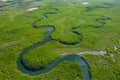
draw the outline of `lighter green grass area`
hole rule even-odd
[[[47,14],[48,18],[47,19],[37,23],[38,26],[49,25],[50,25],[54,26],[56,31],[51,35],[53,39],[59,40],[69,43],[73,42],[80,42],[77,44],[71,46],[63,44],[62,44],[56,41],[52,41],[40,47],[38,47],[30,51],[26,54],[24,56],[23,60],[26,64],[28,66],[33,68],[44,67],[48,67],[46,66],[60,57],[62,53],[67,53],[71,52],[76,53],[81,51],[90,50],[105,50],[114,46],[118,43],[118,39],[120,39],[120,3],[116,0],[86,0],[91,3],[88,5],[84,5],[81,3],[85,0],[71,0],[71,2],[67,3],[66,0],[42,0],[42,1],[31,3],[24,3],[21,5],[4,9],[0,9],[0,80],[55,80],[78,80],[82,79],[82,73],[81,69],[77,64],[70,62],[66,61],[61,63],[51,71],[47,73],[40,75],[32,76],[23,73],[17,69],[16,61],[17,61],[20,52],[26,48],[35,44],[42,41],[43,40],[45,35],[48,31],[49,30],[46,30],[36,29],[32,27],[32,23],[43,17],[43,14],[47,12],[56,12],[55,8],[59,10],[60,11],[56,14]],[[119,66],[120,68],[120,53],[114,53],[114,59],[109,56],[87,55],[83,56],[89,64],[91,73],[91,80],[119,80],[120,71]],[[81,42],[78,41],[80,39],[78,35],[72,33],[70,29],[75,28],[77,32],[82,34],[83,37]],[[29,12],[28,9],[39,5],[39,9],[34,11]],[[5,1],[4,3],[0,3],[0,5],[2,5],[6,4]],[[103,26],[102,23],[106,23]]]
[[[120,68],[119,70],[120,64],[120,52],[118,53],[114,53],[114,57],[109,56],[105,56],[97,55],[98,56],[94,55],[85,55],[83,56],[87,61],[91,68],[91,80],[112,80],[110,79],[115,80],[119,80],[120,78],[119,74],[120,76]]]

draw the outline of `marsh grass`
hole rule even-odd
[[[73,1],[69,3],[65,3],[65,0],[60,1],[52,0],[51,2],[48,0],[43,0],[38,3],[37,2],[32,4],[26,5],[22,4],[25,6],[24,8],[20,6],[12,7],[5,9],[1,10],[0,15],[0,79],[3,80],[7,79],[10,80],[33,80],[37,79],[50,80],[54,80],[58,79],[65,80],[77,80],[81,79],[82,72],[77,64],[69,62],[64,62],[57,66],[56,68],[49,72],[44,74],[35,76],[36,77],[32,76],[25,74],[24,74],[17,69],[16,61],[17,61],[20,52],[26,48],[35,44],[42,41],[43,40],[45,35],[48,31],[49,30],[46,30],[36,29],[32,27],[32,24],[39,19],[43,18],[43,14],[47,12],[55,12],[58,10],[60,11],[56,14],[47,14],[48,18],[46,20],[39,22],[37,22],[37,26],[50,25],[54,26],[56,31],[52,34],[51,35],[52,39],[59,40],[60,40],[67,43],[75,42],[79,42],[79,43],[75,45],[71,46],[54,41],[54,40],[42,46],[32,50],[25,54],[23,60],[26,65],[31,66],[34,68],[38,67],[42,68],[47,67],[47,65],[54,61],[59,57],[60,57],[62,53],[69,52],[78,52],[88,50],[104,50],[108,48],[110,48],[116,44],[117,44],[117,41],[120,37],[120,26],[119,28],[120,22],[120,15],[119,11],[120,3],[114,0],[89,0],[87,1],[91,3],[88,5],[82,5],[82,1],[80,0],[76,0],[76,2]],[[91,78],[92,80],[96,79],[101,80],[109,80],[111,79],[118,80],[120,79],[119,74],[119,64],[120,60],[119,55],[118,53],[115,53],[114,60],[115,58],[115,63],[110,56],[103,56],[87,55],[83,56],[88,62],[90,66],[91,70]],[[76,33],[82,34],[82,40],[80,43],[79,40],[79,36],[71,32],[71,28],[75,28]],[[35,6],[39,6],[39,9],[31,12],[27,12],[27,8],[28,9]],[[75,69],[71,69],[71,65],[73,68]]]

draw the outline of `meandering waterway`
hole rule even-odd
[[[82,39],[82,34],[79,33],[74,30],[77,28],[73,28],[72,27],[71,32],[78,35],[80,39],[79,42],[68,43],[62,42],[64,41],[56,40],[51,38],[51,34],[55,32],[55,27],[51,25],[47,25],[41,26],[42,27],[36,25],[36,23],[42,21],[42,20],[46,20],[48,18],[47,15],[48,14],[56,14],[60,11],[58,9],[54,9],[57,11],[55,12],[47,12],[43,14],[43,18],[38,20],[33,23],[32,27],[38,29],[49,29],[49,32],[46,34],[44,39],[42,39],[44,40],[27,48],[20,52],[20,54],[17,61],[17,66],[18,70],[19,70],[24,73],[32,75],[36,75],[45,73],[51,70],[55,67],[60,63],[67,60],[67,61],[71,61],[76,63],[79,64],[80,68],[81,67],[83,73],[83,77],[82,80],[90,80],[90,72],[89,65],[87,63],[80,55],[71,53],[66,55],[61,56],[61,57],[52,63],[48,65],[48,67],[37,71],[33,71],[25,67],[25,66],[22,62],[22,60],[25,53],[26,55],[28,51],[41,46],[47,43],[48,42],[52,41],[53,40],[54,40],[66,45],[74,45],[79,43]],[[0,8],[4,9],[2,8],[7,8],[12,6],[16,6],[17,5],[22,4],[22,2],[15,2],[17,3],[1,6],[0,7]],[[38,0],[33,0],[33,2],[37,1]]]
[[[82,80],[90,80],[90,71],[89,66],[85,60],[79,55],[75,54],[71,54],[71,53],[67,55],[65,55],[61,57],[54,62],[50,64],[49,64],[47,68],[36,71],[32,71],[32,70],[26,68],[22,62],[22,60],[25,53],[26,55],[28,51],[41,46],[47,43],[48,42],[49,42],[53,40],[50,35],[55,32],[55,27],[51,25],[47,25],[41,26],[42,27],[36,25],[36,23],[42,21],[42,20],[46,20],[48,18],[47,15],[48,14],[57,14],[59,11],[56,9],[57,12],[47,12],[43,14],[43,18],[38,20],[33,23],[32,27],[39,29],[49,29],[49,32],[46,34],[44,39],[42,39],[44,40],[40,42],[29,47],[25,49],[21,52],[17,61],[17,63],[18,69],[24,73],[26,73],[32,75],[36,75],[40,74],[45,73],[51,70],[55,67],[60,63],[66,60],[69,61],[75,62],[75,63],[79,64],[82,69],[83,73],[83,77]],[[76,34],[80,36],[80,42],[82,39],[82,34],[77,33],[73,27],[71,30],[74,34]],[[75,43],[66,44],[63,42],[62,41],[58,41],[59,42],[66,45],[74,45],[78,43],[77,41],[76,43],[74,42]],[[56,41],[58,40],[54,40]]]

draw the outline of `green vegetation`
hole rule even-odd
[[[40,47],[31,50],[26,54],[24,56],[22,61],[25,65],[27,67],[34,70],[38,70],[44,68],[46,68],[49,64],[53,62],[61,56],[61,54],[66,53],[72,52],[74,53],[87,50],[107,50],[108,54],[104,56],[96,55],[92,55],[88,54],[84,55],[83,56],[88,63],[90,67],[91,75],[91,80],[118,80],[120,79],[119,74],[120,76],[120,50],[115,50],[111,48],[116,45],[119,42],[117,42],[120,37],[120,4],[119,0],[86,0],[91,3],[87,5],[82,4],[83,0],[71,0],[71,2],[66,2],[66,0],[40,0],[42,1],[32,3],[32,2],[20,4],[20,5],[3,9],[0,9],[0,80],[56,80],[78,80],[82,79],[82,72],[80,66],[75,63],[74,63],[67,61],[61,63],[51,71],[47,73],[39,75],[33,76],[26,74],[23,73],[17,69],[17,67],[16,62],[18,58],[21,51],[43,40],[45,36],[48,31],[47,29],[36,29],[32,27],[32,24],[36,21],[43,18],[43,14],[48,12],[52,12],[57,14],[46,14],[48,18],[46,20],[40,21],[36,23],[37,26],[50,25],[54,26],[55,27],[55,31],[51,36],[51,38],[55,40],[53,40]],[[71,43],[78,42],[78,44],[70,46],[71,45],[62,44],[56,41],[59,40],[68,44]],[[80,41],[80,36],[70,31],[74,28],[77,33],[82,34],[82,41]],[[37,10],[32,11],[28,11],[28,9],[38,6],[39,9]],[[0,2],[0,6],[7,4],[7,2]],[[111,53],[114,54],[114,58],[110,56]],[[9,2],[9,4],[11,3],[13,2]]]
[[[120,48],[116,49],[118,50],[109,49],[107,50],[109,55],[104,56],[98,55],[88,55],[88,54],[83,56],[87,61],[90,66],[91,70],[91,79],[93,80],[97,80],[95,79],[100,80],[112,80],[110,79],[115,80],[119,80],[120,78],[119,74],[120,76],[120,68],[119,70],[120,66]],[[118,46],[120,47],[120,43]]]
[[[15,80],[21,80],[21,79],[25,80],[29,79],[30,80],[75,80],[73,79],[78,80],[82,80],[82,73],[81,69],[78,64],[72,62],[66,61],[64,62],[63,62],[56,67],[54,69],[47,73],[41,75],[33,76],[26,75],[22,74],[17,71],[13,69],[4,69],[6,68],[1,69],[0,75],[0,79],[3,80],[5,79],[12,80],[10,79]],[[5,75],[6,73],[7,75],[8,76]]]
[[[119,57],[120,59],[120,54],[116,53],[114,54],[114,58],[109,57],[111,56],[107,56],[93,55],[84,55],[84,57],[87,61],[90,66],[91,70],[91,79],[93,80],[97,80],[95,79],[100,80],[112,80],[110,79],[115,80],[119,80],[120,78],[119,74],[120,76],[120,71],[119,67],[120,69],[120,65],[119,61],[120,63]]]
[[[52,47],[57,47],[57,43],[56,45],[51,45],[56,43],[54,42],[50,43],[48,43],[47,46],[43,46],[39,48],[35,48],[35,50],[32,50],[28,52],[28,53],[24,55],[23,59],[23,63],[24,63],[26,67],[32,70],[37,70],[47,67],[47,65],[48,65],[52,62],[53,62],[57,59],[58,59],[59,56],[60,58],[60,54],[54,52],[54,53],[51,51],[50,50],[54,48]],[[31,58],[30,56],[34,56],[34,58]],[[29,54],[29,56],[27,55]]]
[[[66,61],[64,62],[63,62],[51,71],[47,74],[43,75],[42,76],[42,77],[37,78],[39,77],[35,77],[35,79],[42,79],[47,78],[44,80],[82,80],[82,76],[81,69],[78,64],[72,62]]]

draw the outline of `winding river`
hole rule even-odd
[[[55,67],[60,63],[66,60],[69,61],[75,62],[75,63],[79,64],[82,69],[83,73],[83,77],[82,80],[90,80],[90,71],[89,66],[85,60],[79,55],[71,53],[67,55],[65,55],[61,57],[54,62],[50,64],[49,64],[47,68],[36,71],[33,71],[26,68],[22,62],[22,59],[24,55],[25,54],[30,50],[35,49],[33,48],[39,47],[47,43],[48,42],[52,41],[53,40],[55,39],[53,39],[51,38],[51,34],[55,32],[55,27],[50,25],[38,26],[36,26],[36,23],[40,21],[45,20],[48,18],[47,15],[48,14],[57,14],[58,12],[58,10],[56,9],[57,12],[47,12],[43,14],[43,18],[38,20],[37,21],[33,23],[32,27],[34,28],[41,29],[49,29],[49,32],[46,34],[44,39],[42,39],[44,40],[40,42],[29,47],[25,49],[21,52],[17,61],[17,63],[18,69],[24,73],[26,73],[32,75],[36,75],[40,74],[45,73],[51,70]],[[75,29],[77,28],[72,28],[71,31],[75,34],[79,35],[80,39],[79,43],[82,39],[82,34],[76,32]],[[79,42],[68,43],[70,44],[65,44],[64,42],[60,41],[57,42],[59,42],[66,45],[74,45],[78,43]],[[56,41],[58,40],[55,40]]]
[[[81,68],[83,72],[83,76],[82,80],[90,80],[90,69],[88,64],[87,63],[80,55],[71,53],[63,56],[58,59],[52,63],[48,65],[48,66],[47,68],[36,71],[33,71],[26,68],[22,62],[22,61],[24,54],[26,54],[28,51],[41,46],[47,43],[48,42],[52,41],[53,40],[54,40],[66,45],[74,45],[78,43],[82,40],[82,34],[79,33],[74,30],[77,28],[72,28],[71,31],[73,33],[79,35],[80,39],[79,42],[68,43],[62,42],[64,41],[56,40],[51,38],[51,34],[55,32],[55,27],[50,25],[38,26],[36,26],[36,23],[42,21],[42,20],[46,20],[48,18],[47,15],[48,14],[57,14],[59,12],[58,9],[54,9],[58,12],[47,12],[43,14],[43,18],[38,20],[34,22],[32,26],[33,28],[42,29],[49,29],[49,32],[46,34],[44,39],[42,39],[44,40],[27,48],[22,51],[19,56],[17,62],[17,66],[18,70],[19,70],[24,73],[32,75],[36,75],[45,73],[51,70],[55,67],[60,63],[66,60],[69,61],[75,62],[75,63],[79,64],[79,65]],[[18,3],[6,5],[4,6],[0,6],[0,8],[5,8],[18,5],[18,4],[22,4],[20,3],[16,2]],[[36,1],[38,0],[34,0],[32,1]]]

